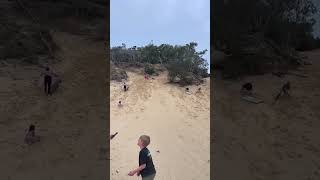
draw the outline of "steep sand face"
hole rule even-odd
[[[9,179],[13,180],[24,179],[28,180],[61,179],[75,180],[84,179],[103,179],[105,175],[107,150],[106,149],[107,136],[106,121],[106,112],[107,71],[104,43],[94,42],[82,37],[57,32],[54,36],[55,40],[62,49],[58,52],[61,61],[52,67],[62,78],[61,87],[50,97],[45,96],[43,91],[37,86],[41,70],[38,66],[4,65],[0,67],[1,76],[0,81],[0,100],[1,104],[0,113],[0,158],[2,162],[0,166],[0,179]],[[41,142],[30,146],[23,143],[24,136],[30,123],[36,123],[36,130],[41,137]]]
[[[320,117],[320,86],[319,82],[320,76],[320,50],[304,53],[314,65],[301,67],[296,73],[307,74],[309,78],[303,78],[289,75],[284,78],[280,78],[270,75],[257,76],[244,78],[239,81],[225,81],[214,78],[214,103],[212,120],[214,137],[212,161],[214,164],[213,178],[218,179],[264,180],[275,179],[290,179],[294,180],[303,179],[320,179],[320,145],[319,141]],[[251,81],[254,85],[255,92],[261,96],[265,103],[256,105],[248,103],[240,99],[239,91],[242,84],[247,81]],[[286,97],[280,98],[276,104],[272,105],[274,96],[278,93],[281,85],[288,80],[291,82],[292,87],[291,92],[291,97]]]
[[[194,86],[190,87],[191,95],[185,93],[184,88],[173,85],[167,83],[167,75],[164,73],[154,79],[145,80],[143,76],[133,72],[129,72],[129,91],[125,92],[121,89],[123,84],[115,82],[111,82],[110,110],[111,122],[111,133],[119,133],[115,138],[111,140],[111,179],[115,180],[132,179],[137,179],[137,177],[128,177],[127,173],[138,166],[138,158],[139,148],[137,145],[137,141],[140,135],[145,134],[151,136],[151,143],[149,148],[152,155],[157,172],[157,179],[170,180],[180,179],[191,180],[191,179],[204,180],[209,179],[210,173],[210,164],[209,160],[210,156],[209,142],[210,138],[210,105],[210,89],[209,78],[201,87],[203,92],[195,93],[198,87]],[[117,104],[120,99],[123,103],[123,107],[118,108]]]

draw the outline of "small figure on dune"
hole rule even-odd
[[[186,94],[190,94],[189,95],[191,94],[189,89],[188,86],[185,90]]]
[[[46,95],[51,95],[51,87],[53,74],[48,66],[47,68],[46,66],[44,73],[43,71],[44,79],[44,88]]]
[[[285,95],[290,96],[290,93],[289,93],[291,86],[290,82],[289,81],[287,82],[281,87],[280,91],[276,97],[275,98],[275,103],[281,96]]]
[[[124,91],[126,91],[128,90],[128,86],[125,82],[123,87],[124,89]]]
[[[144,78],[145,76],[145,80],[148,80],[149,79],[148,74],[145,74]]]
[[[197,91],[197,93],[201,93],[201,87],[199,87]]]
[[[244,85],[243,83],[241,90],[240,89],[241,94],[246,95],[251,95],[252,93],[253,87],[252,83],[245,83]]]
[[[44,72],[41,73],[41,76],[43,76],[44,84],[44,88],[46,95],[52,95],[52,92],[56,90],[61,82],[61,79],[59,79],[57,74],[56,74],[48,67],[46,67],[44,71]],[[55,80],[57,81],[53,81],[54,79],[52,78],[56,78]]]
[[[291,86],[289,81],[283,85],[282,90],[284,94],[290,96],[290,92],[289,94],[290,88]]]
[[[25,143],[27,143],[29,145],[33,144],[40,141],[40,137],[35,134],[35,127],[32,123],[29,127],[29,129],[25,137]]]
[[[123,106],[121,101],[118,102],[118,107],[122,107]]]

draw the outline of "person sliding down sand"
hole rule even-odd
[[[150,137],[146,135],[143,135],[139,137],[138,144],[137,144],[140,148],[141,149],[139,155],[139,167],[133,170],[128,173],[129,176],[133,176],[133,175],[137,174],[137,176],[141,175],[142,176],[142,180],[152,180],[155,178],[156,172],[150,152],[147,147],[150,143]]]
[[[35,135],[35,127],[34,125],[30,125],[29,128],[29,129],[25,137],[25,143],[27,143],[29,145],[33,144],[40,141],[40,137]]]

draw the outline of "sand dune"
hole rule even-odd
[[[107,73],[105,65],[106,57],[103,43],[90,41],[86,38],[65,33],[55,32],[54,39],[62,49],[58,52],[61,61],[53,66],[55,71],[61,76],[63,81],[60,87],[52,97],[46,97],[41,89],[37,85],[42,68],[32,65],[28,66],[9,64],[0,66],[0,81],[0,100],[1,104],[0,113],[0,158],[2,162],[0,166],[0,180],[8,179],[15,180],[25,179],[42,180],[103,179],[105,175],[107,150],[105,144],[107,135],[106,124],[106,87]],[[30,123],[36,123],[37,130],[42,139],[40,143],[29,146],[23,143],[24,136]]]
[[[308,78],[303,78],[289,75],[284,78],[279,78],[270,74],[270,75],[255,76],[233,81],[214,79],[214,102],[212,122],[214,124],[213,132],[215,135],[213,144],[214,152],[212,160],[214,165],[213,174],[213,178],[218,179],[259,180],[282,179],[289,179],[293,180],[304,179],[320,179],[320,143],[319,145],[320,114],[319,110],[320,106],[320,86],[319,82],[320,76],[320,62],[318,61],[320,56],[320,50],[305,53],[309,58],[313,65],[309,66],[304,66],[295,71],[301,74],[307,74]],[[240,99],[240,95],[239,91],[242,83],[252,81],[256,92],[266,102],[258,105],[248,103]],[[291,93],[291,97],[286,97],[280,98],[276,104],[272,105],[274,96],[278,93],[281,86],[289,80],[292,86]]]
[[[111,133],[120,132],[111,142],[111,180],[136,179],[138,177],[130,177],[126,175],[130,170],[137,167],[139,147],[136,145],[138,137],[143,134],[151,135],[151,143],[149,148],[152,154],[157,171],[157,175],[156,179],[171,180],[190,180],[194,179],[199,180],[204,180],[209,179],[210,165],[209,158],[210,122],[209,115],[210,111],[209,80],[207,79],[206,83],[202,85],[202,93],[196,94],[197,86],[190,87],[191,95],[185,93],[184,88],[173,85],[167,83],[167,76],[165,72],[153,79],[145,80],[144,77],[136,72],[129,72],[129,91],[125,92],[121,91],[122,83],[111,82],[111,99],[110,104],[111,114]],[[119,108],[117,104],[120,99],[123,103],[123,107]]]

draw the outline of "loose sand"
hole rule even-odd
[[[54,39],[62,49],[58,52],[61,61],[53,66],[55,71],[60,75],[63,81],[57,92],[50,97],[45,96],[43,91],[38,86],[39,75],[43,69],[35,65],[1,64],[0,69],[0,103],[0,180],[57,180],[104,179],[106,175],[107,157],[107,124],[106,95],[107,73],[105,48],[103,42],[94,42],[83,37],[55,32]],[[36,131],[41,137],[41,142],[28,146],[23,142],[26,131],[30,123],[36,123]]]
[[[111,129],[111,133],[119,132],[119,134],[111,140],[111,180],[137,179],[137,176],[131,177],[127,175],[129,171],[138,166],[138,158],[139,148],[137,145],[137,141],[140,135],[145,134],[151,136],[151,143],[149,147],[151,152],[157,173],[156,179],[161,180],[208,180],[210,176],[210,117],[210,89],[209,78],[201,87],[203,93],[196,94],[197,86],[190,87],[191,95],[186,94],[184,88],[167,83],[167,76],[165,72],[153,79],[145,80],[143,75],[136,72],[129,72],[128,77],[129,91],[123,92],[122,87],[123,83],[111,82],[111,99],[110,103]],[[119,108],[117,105],[120,99],[123,103],[123,107]]]
[[[214,138],[213,139],[213,148],[212,161],[214,166],[212,175],[214,179],[236,180],[265,180],[276,179],[280,180],[285,179],[297,180],[306,179],[313,180],[320,179],[320,143],[319,139],[320,135],[320,82],[320,50],[303,53],[308,56],[313,65],[300,67],[297,72],[301,74],[307,74],[309,78],[303,78],[289,75],[284,78],[279,78],[270,74],[259,76],[248,77],[240,80],[230,81],[214,79],[214,90],[213,94],[214,98],[213,116],[212,118]],[[252,81],[254,85],[255,92],[261,96],[265,103],[259,104],[251,104],[240,99],[239,91],[242,83]],[[276,104],[272,105],[274,96],[278,93],[281,85],[288,80],[291,82],[291,97],[286,97],[280,98]]]

